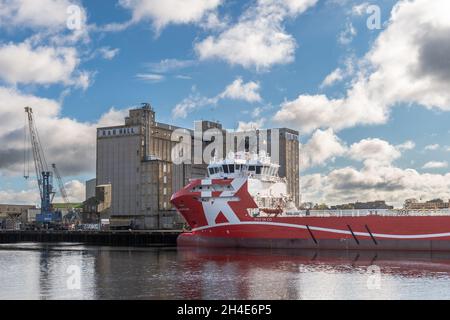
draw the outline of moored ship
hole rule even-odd
[[[171,201],[192,229],[178,237],[178,246],[234,247],[283,248],[324,249],[410,250],[450,251],[450,210],[337,210],[315,211],[297,209],[290,196],[287,192],[286,181],[278,176],[279,165],[271,163],[270,158],[264,155],[253,155],[246,153],[236,153],[223,160],[213,161],[208,167],[208,176],[204,179],[194,179],[184,188],[173,195]]]

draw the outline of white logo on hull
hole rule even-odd
[[[236,192],[240,190],[245,183],[247,178],[237,178],[232,181],[231,186],[233,187],[233,191],[223,191],[220,196],[216,198],[212,198],[211,201],[202,203],[203,209],[209,226],[213,226],[217,225],[216,220],[220,213],[222,213],[230,224],[239,224],[240,220],[239,219],[232,209],[229,204],[230,199],[234,197]],[[232,199],[235,201],[239,199]]]

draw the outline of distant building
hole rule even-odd
[[[97,179],[94,178],[85,182],[85,200],[88,200],[95,197],[96,193]]]
[[[24,213],[29,209],[35,209],[36,207],[37,206],[29,205],[18,205],[4,204],[0,204],[0,218],[7,218],[13,216],[20,216]]]
[[[224,134],[222,157],[232,144],[231,150],[240,150],[239,141],[244,141],[245,150],[250,149],[251,143],[245,139],[246,132],[230,132],[223,129],[220,123],[208,121],[196,121],[194,127],[196,131],[157,122],[155,118],[155,111],[146,103],[142,108],[130,110],[124,125],[100,128],[97,129],[97,146],[96,185],[111,185],[111,206],[109,210],[109,217],[113,227],[114,223],[132,226],[137,229],[168,229],[179,228],[183,225],[184,221],[170,204],[170,199],[173,193],[181,189],[188,183],[189,179],[205,177],[207,164],[201,162],[174,164],[172,157],[172,151],[174,146],[181,142],[190,146],[193,154],[198,142],[203,152],[214,140],[203,139],[203,133],[210,129],[214,129]],[[288,190],[292,195],[296,204],[300,204],[299,181],[299,145],[298,132],[287,128],[280,129],[256,130],[257,141],[261,142],[266,152],[272,153],[272,141],[276,135],[279,140],[278,161],[280,165],[279,175],[287,179]],[[172,141],[172,134],[176,130],[186,133],[190,141]],[[195,136],[201,132],[200,140]],[[258,143],[257,152],[262,151]]]
[[[0,229],[18,229],[21,223],[26,222],[27,216],[28,216],[28,212],[36,209],[36,206],[30,205],[18,205],[4,204],[0,204]]]
[[[450,208],[450,200],[447,202],[441,199],[436,199],[424,202],[420,202],[416,199],[409,199],[405,201],[404,208],[410,210],[431,210],[446,209]]]
[[[390,210],[395,208],[393,207],[395,206],[387,205],[385,201],[374,201],[372,202],[361,202],[351,203],[340,205],[332,206],[331,209],[334,210],[353,210],[351,209],[362,210],[386,209]]]

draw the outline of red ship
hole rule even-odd
[[[186,187],[173,195],[171,201],[190,226],[191,230],[180,235],[178,239],[178,246],[281,248],[324,249],[410,250],[431,251],[450,251],[450,210],[419,211],[395,210],[370,210],[320,211],[298,210],[287,193],[285,180],[277,176],[279,166],[271,163],[270,158],[242,153],[208,165],[208,178],[192,180]]]

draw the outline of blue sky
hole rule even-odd
[[[448,166],[450,154],[450,98],[445,85],[450,83],[450,68],[444,54],[449,47],[449,38],[436,39],[425,36],[450,30],[449,22],[439,12],[449,4],[443,0],[429,6],[426,1],[282,0],[227,1],[223,0],[171,0],[164,3],[153,0],[88,1],[42,0],[35,6],[24,0],[0,0],[0,70],[0,116],[15,118],[5,124],[0,136],[3,151],[0,155],[0,202],[36,202],[35,187],[21,178],[23,144],[18,136],[23,127],[23,103],[32,102],[42,130],[49,162],[60,162],[73,200],[83,199],[83,180],[95,176],[95,126],[121,122],[126,109],[149,101],[155,109],[158,121],[191,127],[196,119],[219,120],[226,128],[267,127],[291,127],[301,132],[302,162],[302,189],[304,201],[336,203],[349,201],[386,199],[399,205],[408,197],[424,198],[450,197]],[[66,9],[71,5],[78,5],[83,18],[80,30],[69,30],[66,22],[71,16]],[[379,9],[381,26],[370,30],[366,24],[373,16],[373,4]],[[427,27],[409,25],[415,18]],[[390,15],[395,5],[397,15]],[[433,17],[435,24],[426,23]]]

